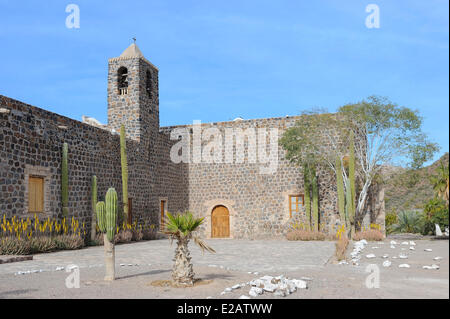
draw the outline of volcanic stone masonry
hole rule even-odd
[[[127,134],[127,151],[129,171],[129,195],[132,200],[132,221],[146,222],[159,226],[162,216],[168,211],[174,213],[188,210],[199,216],[206,217],[201,232],[207,237],[220,237],[212,229],[220,229],[219,233],[231,238],[272,238],[284,235],[292,223],[305,223],[305,213],[303,204],[290,218],[289,195],[303,195],[303,179],[300,168],[289,163],[285,158],[283,149],[278,146],[278,166],[273,174],[260,174],[261,163],[249,161],[249,144],[245,143],[245,157],[243,163],[175,163],[171,161],[170,150],[177,140],[170,140],[170,132],[175,129],[185,128],[189,134],[192,147],[194,125],[159,127],[159,104],[158,69],[143,56],[136,44],[132,44],[120,57],[109,59],[108,70],[108,126],[89,125],[0,95],[0,216],[34,217],[29,213],[28,200],[28,180],[30,176],[41,176],[44,181],[44,207],[39,218],[62,217],[61,198],[61,153],[63,142],[68,143],[69,198],[69,216],[77,217],[89,227],[91,220],[91,177],[96,174],[98,181],[98,193],[101,198],[109,187],[114,187],[122,200],[119,128],[124,123]],[[339,223],[335,177],[327,171],[319,171],[320,219],[321,229],[328,233],[334,233]],[[225,129],[277,128],[279,137],[301,117],[288,117],[201,124],[201,129],[216,128],[225,136]],[[377,193],[371,196],[370,212],[364,223],[376,222],[384,228],[384,202],[381,189],[377,189]],[[228,213],[218,218],[212,216],[216,207],[225,207],[220,211]],[[223,155],[231,151],[223,147]],[[231,149],[232,155],[236,157],[236,149]]]

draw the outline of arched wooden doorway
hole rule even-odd
[[[228,209],[224,206],[217,206],[212,210],[211,217],[211,238],[225,238],[230,237],[230,220],[229,213]]]

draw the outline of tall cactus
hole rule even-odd
[[[63,217],[68,217],[68,145],[67,143],[63,143],[62,153],[61,174],[61,197],[62,207]]]
[[[336,171],[336,178],[338,197],[338,206],[341,223],[343,225],[347,224],[346,223],[345,206],[345,197],[343,180],[342,171],[342,166],[340,157],[338,156],[336,159],[336,163],[335,167]]]
[[[318,183],[318,179],[315,170],[313,170],[312,185],[312,208],[314,223],[314,229],[315,231],[319,231],[319,196]]]
[[[101,201],[96,204],[97,223],[99,228],[102,233],[106,233],[106,215],[105,202]]]
[[[350,206],[351,210],[349,211],[349,215],[350,221],[352,224],[352,226],[351,230],[352,236],[355,232],[355,223],[356,205],[355,207],[356,201],[355,176],[355,150],[354,137],[354,133],[352,130],[350,133],[349,157],[349,171],[350,193],[351,197]]]
[[[346,187],[345,194],[345,199],[346,203],[345,204],[346,224],[346,228],[347,230],[351,230],[352,226],[351,215],[352,208],[351,201],[350,179],[348,178],[346,178],[345,183],[345,189]]]
[[[109,241],[113,241],[116,229],[117,217],[118,208],[117,205],[117,193],[114,188],[109,188],[107,192],[105,197],[106,221],[106,231],[107,237]]]
[[[122,184],[123,206],[123,212],[127,223],[129,220],[129,215],[128,217],[129,212],[128,197],[128,167],[127,163],[126,144],[126,139],[125,128],[123,124],[122,123],[120,130],[120,147],[121,157],[122,179]]]
[[[92,175],[91,195],[91,201],[92,213],[91,232],[91,240],[95,240],[96,234],[96,215],[97,195],[97,179],[96,175]]]
[[[110,281],[115,280],[115,256],[114,237],[116,229],[117,217],[117,193],[114,188],[109,188],[105,197],[105,202],[98,202],[96,206],[97,218],[99,228],[104,234],[104,238],[105,260],[106,269],[105,280]]]
[[[311,184],[309,179],[310,175],[307,165],[304,165],[303,169],[304,185],[304,192],[305,208],[306,214],[307,226],[308,230],[311,230],[311,199],[310,195],[311,189]]]

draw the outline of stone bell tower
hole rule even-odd
[[[150,62],[146,59],[136,44],[132,43],[119,57],[109,59],[108,64],[108,127],[118,132],[120,131],[120,126],[124,124],[128,138],[146,144],[156,139],[159,129],[159,103],[158,80],[158,69]]]
[[[146,59],[136,44],[132,43],[119,57],[108,59],[108,128],[119,132],[122,124],[124,124],[127,138],[128,182],[129,205],[132,201],[132,215],[132,220],[146,220],[149,215],[156,220],[158,209],[158,201],[156,197],[155,182],[157,174],[157,150],[159,135],[159,115],[158,70],[153,64]],[[121,197],[121,192],[118,188],[119,198]]]

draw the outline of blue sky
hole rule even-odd
[[[107,123],[106,109],[107,59],[121,54],[135,36],[144,56],[160,68],[160,111],[161,125],[187,124],[198,118],[204,122],[229,120],[240,116],[246,119],[300,114],[302,110],[319,107],[333,111],[342,104],[358,101],[372,94],[386,96],[396,103],[420,110],[425,119],[424,131],[443,148],[438,156],[449,149],[449,21],[447,0],[415,1],[299,1],[232,0],[222,1],[154,1],[10,1],[0,0],[0,93],[75,119],[87,114]],[[368,29],[365,25],[366,5],[376,3],[380,9],[380,29]],[[80,6],[80,29],[67,29],[65,7],[72,2]]]

